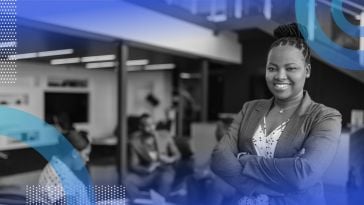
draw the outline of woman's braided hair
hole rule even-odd
[[[301,51],[304,57],[307,64],[310,64],[311,53],[310,49],[306,43],[305,41],[305,37],[307,37],[307,32],[306,28],[302,25],[295,23],[293,23],[289,24],[281,25],[274,30],[274,36],[277,40],[271,45],[270,49],[280,46],[290,45],[295,47]]]

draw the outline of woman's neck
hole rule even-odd
[[[303,97],[303,91],[302,91],[295,96],[291,98],[287,99],[281,99],[275,98],[274,101],[275,105],[282,109],[284,109],[292,106],[297,105],[301,102],[301,100]]]

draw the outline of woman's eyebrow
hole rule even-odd
[[[268,65],[272,65],[276,67],[278,67],[278,65],[273,63],[268,63]]]
[[[286,66],[295,65],[296,66],[298,64],[294,63],[288,63],[283,65],[286,67]],[[278,67],[278,65],[274,63],[270,63],[272,62],[268,63],[268,65],[272,65],[276,67]]]
[[[296,63],[289,63],[285,64],[285,66],[294,65],[296,65]]]

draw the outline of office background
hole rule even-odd
[[[155,121],[166,121],[166,113],[172,117],[175,124],[174,136],[190,145],[196,156],[195,167],[207,162],[212,148],[216,142],[214,134],[216,122],[232,116],[239,111],[243,103],[249,100],[270,97],[269,91],[265,85],[265,63],[268,49],[273,40],[272,34],[273,28],[282,23],[295,21],[295,1],[268,0],[254,1],[245,0],[223,1],[171,1],[165,0],[143,1],[116,0],[104,1],[23,1],[17,2],[17,74],[16,84],[2,84],[0,88],[0,103],[32,114],[43,120],[61,110],[66,110],[74,122],[77,129],[86,131],[92,140],[93,148],[91,155],[91,174],[97,184],[118,184],[127,167],[127,136],[132,127],[127,121],[145,112],[150,113]],[[313,100],[335,108],[343,114],[343,135],[337,157],[332,167],[340,169],[327,174],[327,181],[331,189],[345,191],[349,173],[350,135],[364,125],[364,71],[354,71],[332,65],[316,53],[312,60],[312,75],[306,86]],[[22,185],[36,183],[39,172],[47,162],[38,154],[22,143],[3,137],[0,141],[1,156],[0,182],[4,187],[22,191]],[[330,1],[321,0],[315,2],[315,11],[322,28],[333,41],[343,47],[359,50],[363,39],[350,37],[338,28],[330,13]],[[344,14],[355,26],[364,22],[362,1],[344,1]],[[49,146],[56,142],[41,143],[46,136],[38,135],[32,130],[18,130],[24,140],[40,140],[39,146]],[[345,58],[341,53],[328,47],[329,51],[340,58]],[[344,197],[332,203],[343,204]],[[360,54],[358,58],[345,60],[360,61]],[[110,173],[109,178],[103,177],[105,173]]]

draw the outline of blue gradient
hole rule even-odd
[[[129,16],[135,16],[134,11],[130,11],[126,8],[121,8],[120,4],[123,5],[126,3],[122,0],[17,0],[17,12],[18,16],[35,20],[40,19],[45,19],[46,16],[51,18],[55,17],[58,19],[64,19],[68,20],[69,16],[74,16],[76,17],[86,15],[94,17],[89,19],[91,24],[95,24],[98,16],[95,14],[103,13],[107,14],[107,10],[119,9],[119,12],[126,18]],[[119,19],[109,19],[112,21],[116,21]]]
[[[17,17],[37,22],[64,27],[107,36],[121,38],[131,36],[138,36],[143,35],[147,39],[154,38],[159,39],[163,39],[163,36],[153,36],[156,30],[168,30],[167,34],[174,31],[177,27],[173,18],[169,21],[165,21],[161,22],[161,16],[164,17],[164,14],[154,15],[155,11],[145,8],[120,0],[76,0],[72,1],[68,0],[18,0],[17,5]],[[122,31],[122,27],[126,27],[128,28]],[[136,40],[126,38],[124,40]],[[155,23],[149,24],[149,22],[157,22]],[[118,25],[119,23],[120,27],[114,25]]]
[[[317,19],[315,14],[314,15],[315,36],[315,40],[311,41],[307,40],[308,44],[312,50],[316,52],[323,60],[332,65],[338,67],[345,69],[354,70],[364,70],[364,66],[359,64],[359,55],[364,55],[364,51],[348,49],[341,46],[332,41],[325,33],[322,29]],[[295,4],[296,12],[296,16],[297,22],[307,27],[308,27],[308,12],[301,8],[307,8],[308,0],[296,0],[296,6]],[[338,55],[334,54],[340,54]]]
[[[352,24],[348,21],[347,20],[343,14],[342,5],[342,0],[332,0],[331,7],[331,11],[336,24],[342,30],[348,34],[354,37],[364,37],[364,27],[362,26],[357,26]],[[335,9],[333,5],[335,5],[339,7],[339,8]]]
[[[28,140],[24,139],[24,135],[16,133],[31,131],[35,131],[40,135],[46,135],[46,139],[43,143],[54,141],[54,137],[58,139],[57,149],[71,153],[76,150],[66,139],[66,138],[53,127],[37,117],[25,112],[15,109],[3,106],[0,106],[0,135],[6,136],[15,140],[21,141],[38,152],[49,162],[51,162],[51,157],[57,154],[57,150],[51,149],[44,150],[41,146],[40,148],[38,140]],[[78,154],[73,163],[77,163],[81,169],[80,173],[82,177],[84,183],[86,187],[92,187],[92,182],[87,170],[84,165],[83,161]],[[62,175],[66,178],[60,178],[62,183],[65,194],[68,202],[72,201],[71,196],[68,191],[73,189],[73,187],[67,187],[67,184],[64,183],[69,176],[70,173],[61,173],[58,167],[51,164],[54,169],[58,175]],[[92,192],[89,201],[94,204],[93,195]],[[62,161],[70,168],[71,168],[69,162]],[[85,195],[87,196],[87,192]]]

